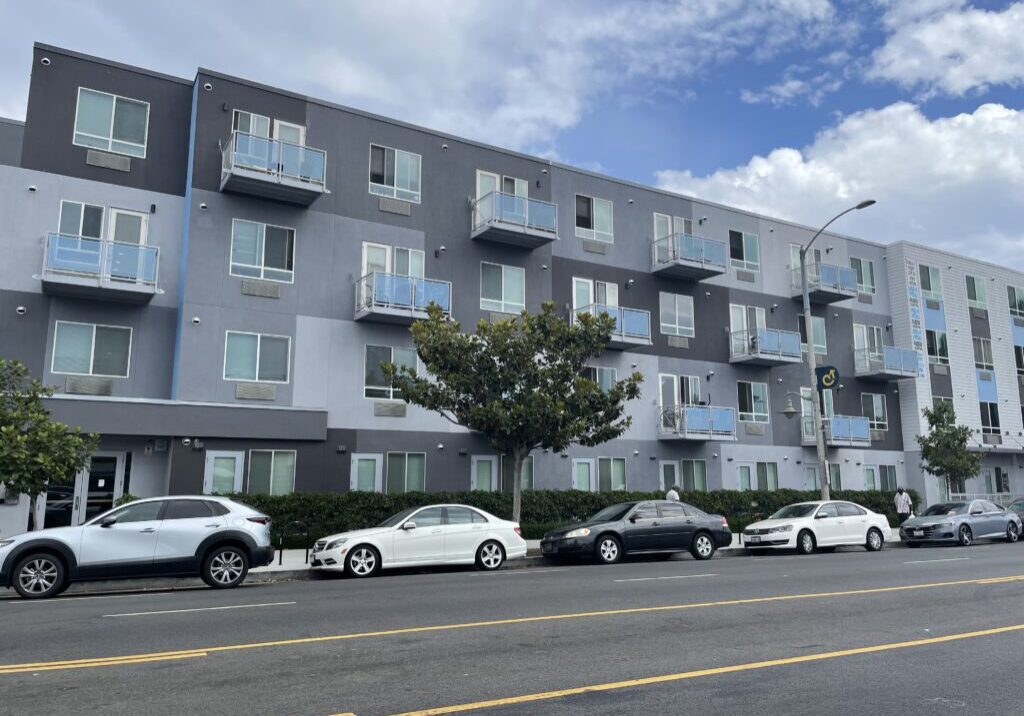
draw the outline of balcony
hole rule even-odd
[[[228,143],[222,147],[222,159],[221,190],[307,206],[327,192],[325,183],[326,171],[326,151],[234,131]]]
[[[735,331],[730,334],[730,363],[739,363],[763,366],[776,366],[802,362],[800,335],[795,331],[759,328]]]
[[[856,273],[853,268],[815,262],[807,264],[807,276],[810,301],[814,303],[827,304],[852,298],[856,298],[858,294],[858,285]],[[791,279],[792,297],[798,299],[802,297],[801,275],[800,267],[791,270]]]
[[[596,317],[603,312],[613,317],[615,324],[609,340],[608,349],[621,350],[631,347],[651,345],[650,311],[598,304],[593,304],[575,309],[571,317],[574,324],[578,314],[588,314]]]
[[[450,314],[451,282],[402,275],[374,272],[357,280],[355,286],[355,308],[354,319],[401,325],[408,325],[417,320],[427,318],[427,307],[432,303],[437,303],[445,314]]]
[[[41,279],[43,292],[48,294],[134,303],[147,303],[160,291],[157,286],[159,259],[158,247],[109,241],[52,233],[46,239]]]
[[[654,241],[652,249],[652,273],[662,276],[697,281],[724,274],[727,268],[727,246],[724,242],[682,234],[675,234]]]
[[[915,350],[884,346],[881,351],[869,348],[859,349],[854,352],[855,362],[855,374],[857,378],[876,381],[890,381],[917,378],[919,374],[920,353]]]
[[[539,248],[557,239],[557,204],[495,191],[472,202],[472,217],[471,238],[531,249]]]
[[[827,446],[846,447],[870,447],[871,443],[870,419],[866,417],[856,416],[842,416],[835,415],[823,418],[823,426]],[[813,421],[813,417],[804,417],[802,421],[802,445],[812,446],[816,444]]]
[[[713,406],[687,405],[661,408],[659,414],[659,439],[670,440],[715,441],[734,441],[736,437],[736,417],[734,408]]]

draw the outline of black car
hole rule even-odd
[[[541,541],[542,555],[552,558],[591,556],[605,564],[616,563],[625,554],[659,553],[669,555],[675,552],[689,550],[697,560],[711,559],[717,548],[731,545],[732,535],[725,518],[719,515],[709,515],[686,503],[669,501],[620,502],[605,508],[583,523],[560,528],[547,533]]]

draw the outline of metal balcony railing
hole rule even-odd
[[[799,362],[802,358],[800,336],[799,332],[775,329],[758,328],[730,332],[730,355],[734,358],[741,358],[746,357],[772,359],[782,362]]]
[[[326,192],[326,151],[249,134],[235,130],[226,146],[222,149],[222,172],[226,175],[238,169],[265,174],[268,181],[307,184],[313,191]]]
[[[653,265],[655,269],[663,266],[681,262],[695,265],[713,270],[717,272],[724,272],[727,267],[728,248],[725,242],[678,233],[658,239],[653,243],[652,252]]]
[[[715,440],[735,440],[736,428],[736,410],[730,407],[691,405],[677,405],[660,408],[659,417],[659,433],[665,436],[676,436],[686,439]]]
[[[57,274],[96,279],[101,282],[114,282],[156,287],[159,265],[159,251],[157,247],[95,239],[56,233],[47,234],[44,256],[43,276]]]
[[[823,263],[813,262],[807,264],[807,275],[809,292],[826,292],[853,297],[858,294],[858,284],[856,272],[854,268]],[[798,295],[802,292],[801,273],[799,266],[791,269],[791,279],[793,295]]]
[[[549,202],[497,191],[493,191],[478,199],[472,203],[472,230],[475,235],[490,226],[508,229],[517,229],[521,231],[548,235],[552,239],[557,239],[557,205]]]
[[[870,419],[862,416],[846,416],[834,415],[823,418],[823,428],[827,445],[844,446],[870,446],[871,438]],[[802,422],[802,441],[811,444],[815,442],[814,426],[813,417],[803,417]]]
[[[357,312],[378,309],[400,310],[425,314],[428,306],[435,302],[445,313],[450,313],[451,295],[451,282],[404,275],[391,274],[382,272],[374,272],[358,279],[355,284]]]
[[[573,310],[573,321],[578,314],[587,314],[595,316],[605,313],[613,317],[615,323],[611,337],[611,341],[650,342],[651,334],[650,312],[642,309],[636,309],[600,304],[593,304]]]
[[[872,348],[857,349],[854,353],[855,361],[855,370],[857,375],[872,374],[879,374],[898,375],[915,378],[918,374],[920,355],[918,351],[911,349],[904,349],[891,346],[883,346],[881,350]]]

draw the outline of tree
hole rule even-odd
[[[981,460],[980,455],[972,452],[967,448],[971,435],[970,427],[956,425],[954,407],[947,401],[942,401],[931,409],[925,408],[923,413],[928,423],[929,429],[927,435],[917,435],[916,439],[921,449],[921,468],[945,482],[947,493],[952,492],[954,486],[962,486],[967,478],[972,477],[979,472]]]
[[[98,435],[81,432],[80,428],[72,428],[51,418],[42,401],[52,395],[52,390],[30,376],[26,367],[19,362],[0,359],[0,482],[9,493],[29,495],[31,524],[34,529],[38,496],[45,492],[51,481],[70,479],[87,465],[90,456],[98,444]]]
[[[609,316],[580,314],[572,324],[556,314],[554,304],[547,301],[536,315],[527,313],[494,323],[479,321],[474,334],[461,333],[459,324],[446,318],[438,306],[429,306],[428,319],[416,323],[410,328],[418,355],[428,374],[418,376],[413,368],[385,364],[385,371],[405,401],[439,413],[449,421],[485,435],[495,450],[511,458],[513,473],[513,520],[519,521],[521,512],[521,471],[524,460],[534,449],[543,448],[562,453],[571,444],[594,446],[620,436],[631,425],[631,418],[624,415],[624,402],[638,397],[643,376],[638,372],[603,389],[582,374],[589,361],[604,352],[615,321]]]

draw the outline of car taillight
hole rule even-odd
[[[727,519],[724,516],[720,519],[722,519],[722,525],[727,529],[729,529],[729,527]]]
[[[248,517],[247,519],[248,521],[264,525],[269,525],[271,522],[271,518],[267,516],[259,516],[257,517]]]
[[[521,527],[519,525],[515,525],[513,528],[515,533],[519,536],[521,537],[522,535]]]

